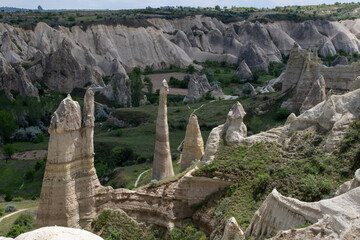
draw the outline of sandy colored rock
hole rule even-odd
[[[181,164],[181,169],[182,171],[186,169],[191,166],[192,163],[200,160],[204,153],[204,145],[200,129],[198,122],[197,117],[195,114],[191,114],[189,118],[189,121],[186,130],[183,149],[182,153]]]
[[[243,231],[242,231],[234,217],[231,217],[231,218],[227,220],[225,227],[223,236],[222,236],[221,240],[239,240],[243,239],[244,235]]]
[[[237,101],[232,107],[229,112],[227,116],[227,119],[223,129],[224,139],[226,143],[226,144],[231,146],[237,144],[241,141],[241,139],[247,136],[247,129],[244,123],[243,122],[243,118],[245,117],[246,113],[243,108],[241,104]]]
[[[287,125],[291,123],[296,119],[296,115],[293,113],[291,113],[287,118],[286,123],[285,121],[285,125]]]
[[[160,90],[158,113],[156,123],[156,140],[155,145],[153,166],[152,175],[152,179],[160,180],[174,175],[170,150],[169,137],[168,123],[167,118],[167,95],[169,91],[167,81],[163,79],[162,87]]]
[[[319,103],[325,100],[326,96],[326,85],[323,76],[320,76],[313,84],[301,107],[300,108],[300,113],[302,113],[307,110],[313,107]]]
[[[360,198],[360,188],[356,187],[346,192],[339,196],[333,198],[310,203],[300,201],[296,199],[283,196],[274,189],[268,196],[254,215],[248,228],[245,235],[247,237],[252,237],[255,239],[260,239],[277,235],[270,239],[294,239],[298,240],[303,239],[356,239],[360,231],[360,223],[359,218],[360,206],[359,202]],[[312,225],[301,229],[292,229],[296,227],[307,224],[308,222]],[[276,233],[281,230],[288,230],[283,232]]]
[[[88,231],[78,229],[63,227],[53,226],[51,227],[45,227],[31,231],[31,232],[24,233],[15,238],[15,240],[58,240],[62,239],[81,240],[102,240],[104,239]]]

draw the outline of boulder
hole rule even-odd
[[[28,232],[22,234],[15,238],[15,240],[58,240],[62,239],[83,240],[102,240],[104,239],[88,231],[79,229],[64,227],[54,226],[50,226],[52,227],[45,227]]]
[[[246,81],[252,79],[252,73],[250,69],[246,63],[245,60],[242,60],[239,65],[237,69],[236,70],[235,75],[242,81]]]
[[[342,65],[348,65],[348,59],[346,57],[342,56],[339,56],[335,58],[331,65],[331,66]]]
[[[188,86],[188,93],[184,99],[183,101],[186,102],[192,101],[200,98],[205,95],[205,94],[211,90],[211,87],[205,74],[197,78],[194,77],[196,76],[190,76],[190,78]]]

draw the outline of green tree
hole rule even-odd
[[[130,75],[130,84],[131,98],[131,102],[133,107],[138,107],[140,104],[141,97],[142,95],[142,89],[144,86],[141,79],[141,72],[140,68],[136,67],[135,67]]]
[[[222,8],[218,5],[216,5],[215,8],[215,10],[220,11],[221,9]]]
[[[16,124],[15,118],[12,114],[8,113],[5,111],[0,111],[0,134],[2,138],[5,143],[7,142],[18,127]]]
[[[2,149],[5,156],[6,162],[10,159],[11,159],[12,155],[15,153],[15,149],[13,145],[9,144],[7,144],[3,146]]]
[[[191,63],[186,70],[187,73],[193,74],[195,72],[195,68]]]
[[[153,84],[150,78],[149,77],[145,77],[144,80],[146,86],[148,91],[148,93],[152,93],[153,91]]]

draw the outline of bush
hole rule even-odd
[[[24,199],[21,197],[14,197],[12,201],[16,202],[20,202]]]
[[[0,207],[0,217],[4,215],[4,208],[2,207]]]
[[[118,109],[113,112],[112,112],[111,116],[112,116],[126,123],[126,125],[130,125],[134,127],[138,126],[141,124],[145,123],[150,119],[150,115],[148,113],[141,111],[136,110],[136,111],[124,109]]]
[[[2,151],[6,158],[6,162],[9,158],[10,160],[12,156],[15,152],[15,148],[14,146],[10,144],[7,144],[2,147]]]
[[[8,202],[12,201],[13,197],[11,193],[9,192],[8,191],[5,195],[4,201],[5,200],[7,202]]]
[[[116,147],[111,150],[111,155],[117,167],[118,166],[124,166],[126,162],[127,163],[128,163],[134,160],[134,154],[132,149],[128,147],[125,148],[121,147]]]
[[[44,136],[43,134],[38,134],[37,136],[33,141],[33,143],[38,143],[43,142],[45,137]]]
[[[280,120],[279,121],[287,119],[287,117],[288,117],[290,113],[287,109],[283,108],[280,108],[276,111],[275,116],[276,120]]]
[[[192,74],[195,72],[195,68],[191,63],[186,70],[187,73]]]
[[[4,141],[5,142],[7,142],[13,134],[18,127],[16,124],[15,117],[11,114],[5,111],[0,111],[0,135]]]
[[[30,182],[34,180],[35,171],[34,169],[30,169],[26,171],[24,177],[24,179]]]
[[[21,234],[29,231],[33,229],[34,227],[35,222],[34,217],[31,213],[23,213],[15,220],[14,224],[11,228],[7,234],[7,237],[11,237],[14,238]]]
[[[42,129],[41,130],[39,126],[33,126],[29,127],[25,128],[27,129],[21,128],[14,134],[14,137],[17,142],[18,141],[31,142],[38,143],[44,141],[44,137]]]
[[[122,136],[123,132],[122,129],[118,129],[118,131],[117,129],[115,135],[118,137]]]
[[[102,122],[107,120],[112,111],[113,110],[106,105],[103,105],[95,109],[95,120],[99,122]]]
[[[17,211],[17,207],[14,205],[6,205],[5,207],[5,211],[6,213],[11,212]]]

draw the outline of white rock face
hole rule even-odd
[[[243,138],[247,136],[247,129],[244,123],[243,122],[243,118],[245,117],[246,113],[243,108],[241,104],[237,101],[232,107],[229,112],[227,116],[227,119],[223,129],[224,139],[226,143],[226,144],[231,146],[240,143]]]
[[[320,76],[313,84],[301,107],[300,108],[300,113],[302,113],[307,110],[313,107],[319,103],[325,100],[326,96],[326,85],[323,76]]]
[[[15,240],[61,240],[65,239],[78,240],[102,240],[104,239],[88,231],[73,228],[61,227],[54,226],[52,227],[44,227],[30,232],[24,233],[15,238]]]
[[[285,230],[309,223],[313,225],[302,229],[291,230],[280,232],[272,239],[294,239],[298,240],[305,239],[355,239],[359,236],[360,228],[359,214],[360,212],[360,189],[358,186],[347,191],[341,195],[333,198],[310,203],[302,202],[296,199],[283,196],[274,189],[269,195],[255,214],[244,236],[249,237],[251,236],[256,239],[273,236],[280,230]],[[353,181],[358,181],[357,175]],[[355,173],[358,175],[360,170]]]

